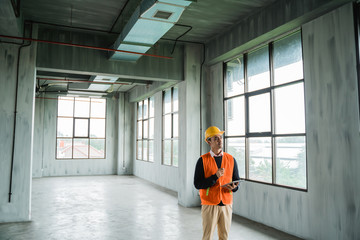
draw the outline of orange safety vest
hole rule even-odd
[[[221,168],[225,168],[224,175],[219,178],[214,185],[206,189],[200,189],[200,196],[202,205],[218,205],[222,201],[224,205],[232,204],[233,199],[232,195],[232,191],[220,186],[227,183],[231,182],[232,180],[234,164],[234,158],[229,154],[224,152],[222,159]],[[218,168],[214,158],[212,157],[210,153],[202,155],[205,178],[207,178],[217,173]]]

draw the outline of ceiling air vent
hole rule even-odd
[[[173,13],[172,12],[158,11],[154,14],[153,18],[154,17],[155,18],[164,19],[166,20],[170,18]]]

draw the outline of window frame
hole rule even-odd
[[[256,49],[252,49],[244,52],[236,57],[229,60],[223,63],[223,112],[225,129],[228,129],[227,112],[227,101],[233,99],[244,96],[244,109],[245,133],[242,135],[235,135],[227,136],[225,130],[224,139],[225,143],[223,147],[227,147],[226,143],[228,139],[239,139],[243,138],[245,143],[245,178],[241,179],[251,182],[254,182],[268,185],[307,192],[308,190],[308,167],[306,129],[306,119],[305,121],[305,126],[304,133],[289,133],[277,134],[275,131],[275,95],[274,93],[276,89],[302,83],[304,88],[304,111],[305,109],[305,77],[303,73],[302,79],[299,79],[284,83],[275,85],[274,80],[274,60],[273,55],[274,49],[273,47],[275,42],[282,39],[297,33],[300,33],[301,42],[302,68],[304,71],[304,66],[302,34],[301,30],[296,30],[286,34],[266,43],[259,45]],[[276,183],[276,146],[275,142],[277,137],[299,137],[297,136],[305,137],[305,176],[306,184],[305,188],[302,188]],[[249,176],[250,167],[249,150],[249,139],[258,137],[271,137],[271,160],[272,166],[271,173],[271,183],[252,179]],[[247,72],[248,62],[248,54],[261,48],[267,45],[268,46],[269,56],[269,67],[270,87],[259,89],[248,93],[248,76]],[[260,132],[250,132],[249,127],[249,97],[258,96],[265,93],[270,93],[270,131]],[[242,93],[237,94],[233,94],[229,97],[225,97],[226,95],[227,78],[227,63],[237,58],[243,58],[244,65],[243,69],[244,81],[244,88]],[[304,117],[306,118],[306,112],[304,112]]]
[[[179,150],[179,136],[175,137],[174,136],[174,115],[177,115],[178,118],[177,121],[179,124],[179,89],[177,86],[173,86],[173,87],[163,90],[162,95],[162,157],[161,164],[167,166],[178,167],[179,163],[178,162],[176,166],[174,163],[174,140],[177,141],[178,146],[177,147]],[[165,117],[170,115],[171,117],[171,137],[169,138],[165,138]],[[170,141],[171,143],[170,164],[167,164],[164,162],[165,158],[165,141]],[[167,91],[170,90],[171,94],[170,101],[171,105],[171,109],[169,113],[165,113],[165,92]],[[177,107],[177,111],[174,111],[174,89],[176,88],[178,92],[177,102],[178,106]],[[179,125],[178,123],[178,127],[177,131],[179,135]],[[177,155],[177,159],[179,159],[178,157]]]
[[[359,126],[359,133],[360,131],[360,2],[359,4],[358,2],[354,4],[354,18],[355,26],[355,37],[356,45],[355,43],[356,55],[356,65],[358,89],[358,106],[359,112],[358,110]]]
[[[56,127],[55,142],[55,160],[81,160],[106,159],[106,141],[107,117],[106,118],[107,112],[107,100],[104,98],[100,98],[105,101],[105,111],[104,118],[100,117],[91,117],[91,104],[93,100],[100,99],[96,97],[82,97],[62,96],[58,96],[57,101]],[[89,99],[89,117],[75,117],[75,103],[77,98],[84,98]],[[58,118],[67,119],[72,119],[72,124],[73,128],[71,137],[58,137]],[[73,110],[72,117],[68,116],[59,116],[58,110],[59,108],[59,100],[61,97],[72,98],[73,104]],[[91,119],[104,119],[105,123],[104,124],[104,138],[92,137],[91,138],[90,131]],[[58,139],[62,139],[71,140],[72,145],[71,146],[72,149],[71,158],[58,158]],[[90,157],[90,144],[93,139],[104,139],[104,157]],[[82,139],[87,139],[87,158],[82,158],[74,157],[74,140],[79,140]],[[87,137],[79,136],[75,136],[75,121],[78,119],[84,119],[88,121]]]
[[[153,120],[153,130],[155,126],[155,106],[154,109],[154,115],[150,117],[150,105],[152,101],[154,104],[154,96],[151,97],[147,98],[138,102],[137,101],[136,108],[136,117],[137,115],[136,122],[136,160],[153,163],[154,161],[154,155],[152,159],[150,159],[149,143],[151,140],[154,144],[154,136],[150,139],[150,120]],[[147,121],[148,123],[147,132],[147,136],[145,139],[144,134],[144,122]],[[147,103],[147,118],[144,117],[144,106],[145,100]],[[145,160],[144,158],[144,142],[146,142],[147,146],[147,155]],[[139,144],[140,140],[142,145],[141,148],[141,158],[139,158],[138,151]],[[139,104],[142,103],[142,110],[141,114],[142,114],[141,118],[139,118]],[[138,125],[140,121],[141,123],[141,138],[138,138],[139,134],[139,130]]]

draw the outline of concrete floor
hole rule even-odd
[[[34,179],[32,191],[32,221],[23,223],[12,223],[0,224],[0,240],[10,239],[15,240],[41,240],[62,239],[76,240],[85,239],[110,240],[118,239],[131,240],[154,239],[158,240],[181,239],[188,240],[201,239],[202,232],[200,208],[185,208],[177,204],[176,193],[157,186],[134,176],[95,176],[91,177],[58,177]],[[234,215],[230,236],[230,239],[249,239],[253,240],[284,239],[300,239],[279,231]]]

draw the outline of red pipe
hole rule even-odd
[[[112,84],[125,85],[129,85],[128,83],[124,83],[110,82],[102,82],[92,81],[80,80],[64,79],[48,78],[38,78],[40,77],[36,78],[39,80],[43,80],[48,81],[46,80],[53,81],[57,81],[68,82],[72,82],[89,83],[101,84],[108,85]]]
[[[61,45],[76,47],[92,49],[107,51],[121,52],[125,53],[136,54],[146,56],[155,57],[159,58],[172,59],[172,57],[163,56],[136,52],[128,51],[113,49],[99,47],[91,46],[76,44],[59,42],[53,41],[49,41],[37,39],[29,38],[18,37],[14,36],[0,35],[0,37],[5,38],[15,39],[28,41],[32,41],[46,43]]]
[[[35,99],[39,99],[52,100],[58,100],[58,98],[41,97],[35,97]],[[65,100],[66,102],[66,100],[70,101],[74,101],[71,99],[60,99],[63,101]],[[74,100],[77,101],[84,102],[88,102],[90,101],[82,100]],[[99,101],[91,101],[97,103],[102,103]]]
[[[35,99],[42,99],[53,100],[57,100],[57,98],[53,98],[41,97],[35,97]]]

